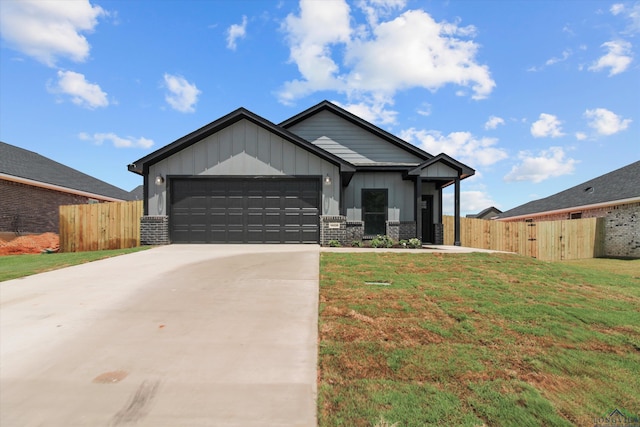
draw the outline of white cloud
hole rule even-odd
[[[628,68],[632,61],[632,46],[630,42],[623,40],[613,40],[615,41],[604,42],[601,46],[607,49],[608,53],[600,58],[588,68],[591,71],[601,71],[609,67],[609,77],[623,72]]]
[[[246,36],[247,18],[246,16],[242,16],[242,24],[234,24],[229,27],[227,31],[227,48],[235,51],[237,46],[236,42],[238,39],[242,39]]]
[[[545,113],[541,113],[538,120],[532,124],[530,129],[532,136],[537,138],[544,137],[550,137],[554,138],[563,136],[561,126],[561,122],[556,116],[549,114]]]
[[[626,31],[627,33],[631,34],[640,32],[640,2],[636,2],[630,6],[620,3],[615,4],[611,6],[610,11],[613,15],[620,15],[626,18],[629,22]]]
[[[554,65],[554,64],[565,61],[571,56],[572,52],[570,49],[567,49],[562,52],[562,56],[560,57],[553,57],[547,60],[545,63],[546,66]]]
[[[574,171],[577,161],[571,158],[566,158],[564,151],[561,147],[551,147],[547,150],[542,150],[537,156],[528,151],[521,151],[518,156],[522,163],[513,166],[511,170],[504,178],[506,182],[521,181],[530,181],[534,183],[538,183],[550,178],[570,174]]]
[[[154,141],[143,137],[138,138],[132,137],[120,137],[113,133],[96,133],[92,135],[83,132],[78,135],[79,139],[86,141],[89,141],[97,145],[101,145],[105,142],[111,142],[115,148],[141,148],[148,149],[154,145]]]
[[[595,129],[598,134],[603,135],[611,135],[627,129],[632,120],[630,119],[624,119],[612,112],[603,108],[598,108],[591,110],[586,110],[584,116],[589,120],[588,124],[591,128]]]
[[[195,112],[195,105],[201,92],[196,86],[195,84],[189,83],[186,79],[181,76],[173,75],[164,73],[164,78],[165,86],[168,92],[165,96],[165,99],[172,108],[180,112],[187,113]]]
[[[109,105],[107,94],[102,90],[98,84],[88,82],[83,74],[78,73],[71,71],[61,71],[57,71],[58,80],[55,84],[48,87],[50,92],[64,94],[70,96],[73,103],[80,106],[90,109],[94,109],[100,107],[105,107]]]
[[[411,128],[400,132],[400,137],[405,140],[419,146],[426,151],[434,155],[444,153],[465,163],[472,167],[479,165],[486,166],[493,164],[508,157],[505,150],[495,147],[498,141],[496,138],[478,138],[467,132],[453,132],[445,136],[437,131],[418,130]]]
[[[335,103],[348,111],[365,120],[373,123],[386,124],[392,124],[396,122],[397,111],[390,110],[385,106],[389,104],[393,106],[393,100],[383,98],[381,99],[374,99],[370,98],[363,102],[344,104],[334,100]]]
[[[504,119],[500,117],[496,116],[490,116],[488,121],[487,121],[484,126],[485,130],[496,129],[498,125],[504,125],[505,123]]]
[[[472,99],[486,98],[495,86],[487,66],[477,63],[476,56],[479,45],[469,39],[475,34],[475,28],[471,26],[464,27],[455,23],[437,22],[423,10],[409,10],[392,19],[384,20],[391,13],[404,6],[404,1],[371,1],[358,3],[367,17],[367,23],[351,28],[351,23],[354,18],[347,3],[343,0],[327,2],[301,0],[299,15],[289,14],[282,27],[286,33],[290,51],[290,60],[297,65],[301,78],[286,82],[278,94],[280,102],[291,104],[297,99],[317,91],[330,90],[346,94],[354,104],[383,99],[391,101],[398,91],[414,88],[422,88],[435,91],[446,85],[453,84],[470,90]]]
[[[587,139],[587,134],[586,134],[583,132],[576,132],[575,135],[576,139],[580,141]]]
[[[101,7],[92,5],[88,0],[64,1],[20,0],[22,1],[2,1],[0,9],[0,30],[3,38],[11,46],[29,56],[49,66],[54,66],[58,58],[67,58],[77,62],[85,61],[89,54],[90,46],[83,33],[91,32],[97,24],[98,17],[108,14]]]
[[[417,111],[418,114],[426,117],[431,115],[431,110],[432,106],[428,103],[423,103],[422,105]]]

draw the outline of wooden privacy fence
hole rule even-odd
[[[140,218],[143,212],[143,201],[135,201],[131,202],[120,202],[59,206],[59,224],[60,252],[73,252],[128,248],[140,246]]]
[[[604,237],[604,218],[593,218],[553,221],[531,222],[506,222],[468,218],[461,218],[461,228],[460,233],[461,245],[468,247],[513,252],[547,261],[554,261],[597,257],[603,255]],[[452,245],[454,241],[454,217],[446,215],[443,219],[444,231],[444,245]]]

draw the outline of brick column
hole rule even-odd
[[[141,245],[166,245],[170,243],[169,238],[168,216],[157,215],[159,216],[143,216],[140,220],[140,235]]]

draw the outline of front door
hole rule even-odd
[[[421,206],[422,214],[421,212],[422,220],[422,243],[434,243],[434,238],[433,231],[434,233],[433,220],[433,195],[422,195]]]
[[[362,189],[362,196],[363,217],[364,225],[364,232],[365,236],[386,235],[386,225],[388,204],[387,199],[387,189]]]

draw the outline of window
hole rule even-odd
[[[582,212],[573,212],[575,213],[570,213],[570,219],[581,219],[582,217]]]
[[[362,189],[362,201],[364,228],[364,234],[368,236],[375,235],[382,235],[386,234],[386,226],[388,202],[388,189]]]

